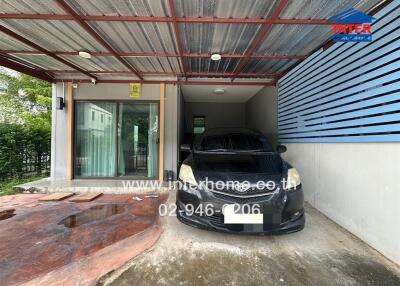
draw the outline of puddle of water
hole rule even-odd
[[[73,215],[71,215],[62,220],[59,224],[66,226],[64,227],[72,228],[95,221],[103,220],[111,216],[119,214],[125,211],[125,205],[109,204],[107,205],[97,205]]]
[[[0,220],[4,220],[12,217],[15,216],[15,209],[10,209],[6,210],[0,211]]]

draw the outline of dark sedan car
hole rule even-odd
[[[177,217],[181,222],[197,227],[229,232],[254,233],[288,233],[298,231],[304,228],[305,219],[303,205],[303,193],[298,172],[280,157],[280,153],[285,152],[287,147],[280,145],[275,152],[264,135],[260,133],[249,129],[210,129],[197,138],[192,147],[183,144],[180,149],[190,153],[181,166],[179,174],[179,188],[177,196]]]

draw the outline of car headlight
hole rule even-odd
[[[188,165],[184,164],[182,164],[180,168],[179,177],[184,183],[188,183],[192,185],[197,186],[197,183],[193,174],[192,168]]]
[[[286,190],[291,189],[296,189],[301,183],[300,175],[299,175],[298,171],[294,168],[290,168],[289,170],[288,168],[288,173],[286,185]]]

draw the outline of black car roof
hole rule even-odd
[[[261,135],[261,133],[255,130],[247,128],[242,128],[238,127],[240,128],[216,128],[206,129],[206,131],[202,134],[203,138],[204,136],[215,135],[219,135],[238,134],[246,134],[257,135]]]

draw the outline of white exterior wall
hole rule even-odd
[[[67,148],[66,144],[67,138],[67,113],[68,103],[67,101],[65,110],[55,110],[56,97],[62,97],[64,92],[66,95],[66,84],[63,90],[63,83],[53,84],[52,136],[51,179],[66,179],[67,171]],[[137,100],[141,101],[150,100],[159,100],[160,92],[160,87],[158,84],[150,85],[142,85],[142,96],[138,99],[131,98],[129,94],[129,84],[78,84],[78,88],[74,90],[74,100],[129,100],[133,101]],[[177,168],[177,120],[177,85],[166,85],[165,115],[164,170],[173,170],[176,176]]]
[[[354,234],[389,258],[397,263],[400,263],[400,187],[398,162],[400,162],[400,143],[309,143],[303,144],[299,143],[285,144],[289,150],[284,154],[284,158],[299,170],[302,179],[303,189],[305,193],[305,200],[315,207],[331,219]]]

